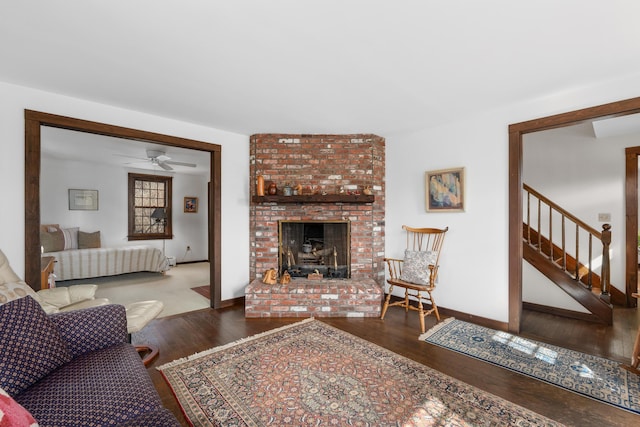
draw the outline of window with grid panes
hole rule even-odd
[[[171,200],[172,177],[152,175],[129,173],[128,183],[129,211],[128,240],[172,239]]]

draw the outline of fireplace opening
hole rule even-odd
[[[279,224],[279,273],[283,274],[286,270],[292,277],[305,277],[317,271],[326,278],[350,278],[351,274],[350,227],[350,221],[295,221],[281,220]]]

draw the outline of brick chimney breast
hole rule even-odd
[[[279,242],[278,235],[278,220],[312,221],[340,221],[349,220],[351,224],[351,277],[355,279],[372,279],[380,285],[384,285],[384,261],[385,167],[385,138],[370,134],[330,135],[284,134],[255,134],[250,137],[250,276],[251,282],[271,268],[278,269]],[[276,199],[256,198],[256,184],[258,174],[263,176],[266,188],[274,181],[278,190]],[[293,189],[301,185],[303,196],[282,197],[285,184]]]

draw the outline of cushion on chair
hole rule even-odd
[[[152,320],[158,316],[164,307],[163,303],[161,301],[153,300],[143,301],[131,303],[125,305],[128,329],[128,333],[138,332]]]
[[[0,284],[0,305],[26,296],[30,296],[39,302],[40,302],[40,298],[32,288],[22,281],[18,280],[18,281]]]
[[[6,283],[17,282],[21,280],[19,276],[13,271],[10,265],[8,260],[3,252],[0,249],[0,285]]]
[[[435,265],[437,256],[437,252],[433,251],[420,251],[406,250],[400,278],[401,280],[415,284],[424,285],[430,285],[430,271],[428,267],[430,265]]]
[[[38,425],[36,421],[30,413],[24,407],[14,400],[0,387],[0,426],[23,427],[37,427]]]
[[[60,308],[67,306],[71,304],[86,300],[91,300],[93,299],[98,286],[96,285],[87,284],[85,285],[74,285],[67,287],[59,287],[50,289],[46,289],[38,291],[38,295],[47,303]]]
[[[60,366],[71,360],[71,354],[58,329],[52,322],[39,304],[32,297],[28,296],[8,302],[0,307],[0,373],[0,385],[9,395],[14,396],[35,383]]]

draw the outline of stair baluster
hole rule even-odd
[[[522,184],[526,195],[526,220],[523,238],[528,247],[563,273],[568,280],[572,280],[585,291],[600,287],[599,303],[604,303],[610,310],[612,297],[609,291],[615,291],[613,296],[615,301],[620,300],[621,292],[610,286],[610,260],[609,255],[611,239],[611,228],[610,224],[604,224],[601,232],[595,229],[527,185]],[[606,323],[611,322],[611,311],[607,312],[593,302],[589,302],[578,296],[579,292],[564,287],[556,282],[560,286],[594,314],[598,312],[597,317]],[[571,240],[571,236],[567,236],[567,220],[575,225],[575,245],[571,250],[567,250],[567,240]],[[599,250],[594,251],[594,245],[602,244],[601,264],[598,265]],[[539,268],[542,261],[526,258]],[[559,215],[560,225],[553,226],[558,223],[552,218]],[[587,260],[579,258],[585,256],[580,253],[587,253]],[[549,277],[555,275],[539,270]],[[547,232],[545,237],[541,231],[544,227]],[[600,276],[593,269],[600,268]],[[535,212],[533,203],[537,204]],[[555,238],[554,234],[562,234]],[[591,298],[597,296],[591,293]],[[531,218],[536,214],[538,218]],[[561,243],[554,242],[554,238]]]

